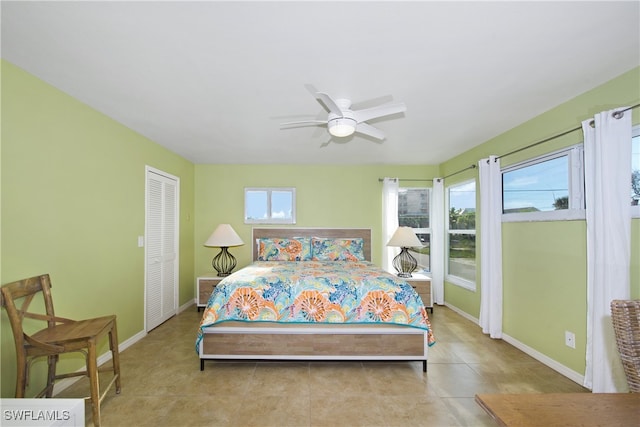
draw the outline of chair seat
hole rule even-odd
[[[33,338],[44,343],[63,346],[66,351],[76,348],[85,348],[87,340],[104,335],[109,332],[116,320],[116,316],[108,316],[85,320],[75,321],[67,323],[58,324],[52,327],[43,329],[31,335]]]

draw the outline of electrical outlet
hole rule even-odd
[[[575,335],[574,333],[569,331],[565,331],[565,345],[571,348],[575,349]]]

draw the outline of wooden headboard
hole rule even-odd
[[[261,238],[284,238],[307,237],[340,238],[360,238],[364,239],[364,245],[363,250],[366,261],[371,261],[371,229],[357,228],[303,228],[291,227],[289,228],[253,228],[252,233],[252,257],[254,261],[258,259],[258,251],[256,239]]]

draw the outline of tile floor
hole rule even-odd
[[[333,426],[495,426],[494,422],[474,401],[475,393],[540,393],[589,391],[504,342],[491,339],[482,334],[479,327],[444,306],[438,306],[430,316],[437,344],[429,349],[428,373],[423,373],[421,362],[400,363],[358,362],[206,362],[204,371],[199,371],[199,360],[194,349],[196,330],[201,314],[194,308],[181,313],[149,333],[145,338],[121,353],[122,391],[118,396],[112,389],[103,401],[101,422],[104,427],[137,426]],[[86,381],[80,381],[63,391],[58,397],[78,397],[87,392]],[[87,426],[91,426],[91,411],[87,405]]]

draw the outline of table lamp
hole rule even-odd
[[[244,243],[235,231],[230,224],[220,224],[211,235],[204,244],[204,246],[211,247],[220,247],[221,251],[213,258],[212,263],[213,268],[218,272],[218,277],[229,276],[236,265],[236,258],[228,252],[228,248],[230,247],[243,245]]]
[[[408,251],[408,247],[422,247],[423,245],[416,235],[411,227],[401,226],[395,232],[387,244],[387,246],[396,247],[400,247],[401,249],[400,253],[394,258],[392,263],[397,272],[397,276],[405,278],[412,277],[411,273],[417,268],[417,261]]]

